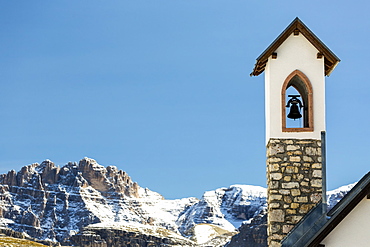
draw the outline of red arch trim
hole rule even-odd
[[[312,84],[311,84],[309,79],[308,78],[304,73],[299,70],[295,70],[286,78],[282,87],[281,97],[282,117],[282,131],[285,132],[313,132],[314,128],[313,123],[313,95]],[[308,104],[308,127],[300,128],[287,128],[286,125],[286,90],[289,84],[289,82],[296,76],[298,76],[304,84],[306,88]]]

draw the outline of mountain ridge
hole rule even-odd
[[[248,241],[255,242],[257,246],[264,246],[264,216],[266,212],[266,188],[249,185],[234,185],[205,192],[200,200],[194,197],[169,200],[164,199],[159,193],[140,187],[137,183],[132,181],[128,174],[114,166],[103,167],[94,160],[86,157],[77,163],[70,162],[61,167],[57,166],[49,160],[22,167],[18,172],[12,170],[5,174],[0,174],[0,226],[7,227],[20,232],[25,232],[34,238],[71,245],[76,244],[84,246],[93,238],[104,246],[113,246],[119,243],[112,243],[113,236],[118,234],[123,242],[118,244],[136,244],[143,247],[143,241],[151,242],[157,246],[224,246],[229,242],[232,247],[233,240],[241,236],[237,229],[246,229]],[[350,185],[328,195],[330,204],[336,203],[350,187]],[[111,237],[103,239],[102,235]]]

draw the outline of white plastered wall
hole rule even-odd
[[[266,145],[270,138],[321,139],[321,131],[325,131],[325,86],[324,63],[324,57],[317,59],[318,50],[300,33],[297,37],[291,34],[276,51],[278,55],[276,59],[269,58],[265,70],[265,83],[266,127]],[[313,120],[314,132],[282,132],[282,120],[281,97],[282,87],[286,78],[297,69],[304,73],[311,82],[313,91]]]
[[[353,246],[358,247],[366,247],[370,246],[369,238],[370,234],[370,200],[365,197],[334,229],[322,242],[326,247],[349,247]]]

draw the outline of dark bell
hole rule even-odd
[[[300,114],[299,108],[297,104],[293,102],[290,108],[290,111],[288,115],[287,116],[288,118],[293,119],[298,119],[302,117],[301,112]]]
[[[297,119],[302,118],[302,114],[301,116],[300,110],[303,106],[301,102],[301,101],[297,98],[301,96],[299,95],[289,95],[287,96],[292,98],[288,101],[286,107],[290,107],[290,111],[288,115],[287,116],[288,118],[296,120],[294,119]]]

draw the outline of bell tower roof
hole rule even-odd
[[[340,61],[340,60],[319,38],[300,20],[297,16],[284,31],[270,44],[267,48],[256,60],[257,60],[253,70],[250,76],[257,76],[262,73],[265,69],[268,59],[293,32],[296,36],[300,33],[317,49],[320,55],[324,57],[325,75],[329,76],[336,66]]]

